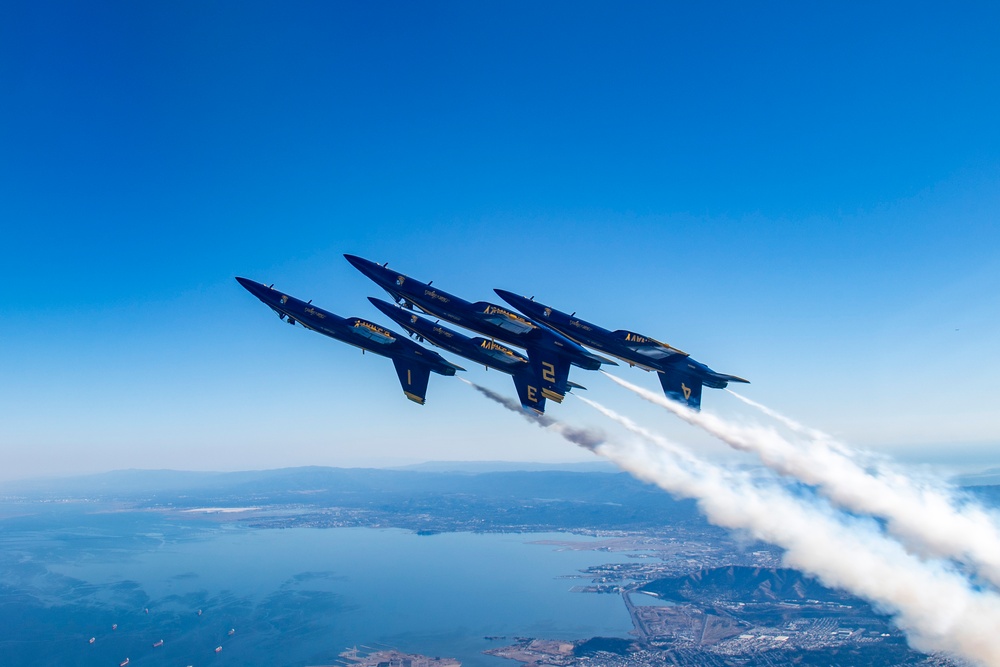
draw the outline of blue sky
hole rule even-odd
[[[281,323],[232,280],[236,274],[272,284],[339,314],[383,320],[364,297],[379,293],[340,256],[346,251],[381,262],[471,300],[492,299],[494,286],[530,295],[613,329],[630,328],[673,343],[714,368],[752,379],[745,395],[857,444],[933,465],[1000,465],[1000,355],[1000,122],[1000,9],[990,2],[954,8],[918,3],[632,3],[263,3],[257,2],[73,3],[13,1],[0,7],[0,279],[0,479],[124,468],[239,469],[305,465],[390,465],[427,460],[585,460],[590,456],[492,406],[457,381],[434,376],[426,407],[405,401],[389,362]],[[725,456],[720,446],[627,395],[603,377],[575,372],[595,398],[712,456]],[[584,406],[567,400],[553,416],[612,429]],[[705,408],[750,420],[733,397],[710,391]],[[508,377],[477,369],[468,378],[514,395]],[[654,376],[621,369],[626,378],[655,389]]]

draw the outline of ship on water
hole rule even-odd
[[[95,643],[96,638],[95,637],[91,637],[88,643],[91,644]]]
[[[130,660],[127,656],[126,659],[120,663],[120,667],[124,667],[129,664]]]
[[[223,647],[222,646],[218,646],[215,650],[215,653],[221,653]]]
[[[152,644],[153,647],[159,647],[163,646],[164,642],[162,639]]]
[[[112,625],[112,630],[116,630],[118,626],[118,624],[116,623]]]
[[[231,629],[228,633],[228,636],[233,636],[235,633],[235,629]]]

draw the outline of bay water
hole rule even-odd
[[[481,654],[484,649],[512,642],[515,636],[571,640],[597,636],[627,636],[632,626],[621,596],[571,592],[570,588],[588,581],[572,577],[590,565],[628,561],[627,554],[565,548],[536,541],[588,542],[593,538],[561,533],[478,534],[464,533],[417,534],[399,529],[351,528],[256,529],[231,519],[165,516],[150,511],[73,515],[72,522],[27,516],[0,522],[0,647],[2,665],[117,665],[128,656],[131,665],[321,665],[334,663],[340,652],[355,645],[363,652],[390,646],[408,652],[459,658],[464,664],[498,667],[515,663]]]

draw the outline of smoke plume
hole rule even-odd
[[[463,378],[458,378],[474,388],[489,399],[518,414],[527,420],[543,428],[560,434],[568,441],[592,450],[606,440],[604,434],[596,429],[576,428],[545,415],[536,413],[525,409],[517,402]]]
[[[854,512],[870,514],[885,520],[887,530],[912,548],[926,555],[951,558],[964,562],[996,586],[1000,586],[1000,530],[993,515],[974,501],[961,502],[943,482],[926,480],[917,481],[885,465],[873,468],[861,465],[850,448],[813,429],[809,429],[769,409],[767,413],[798,433],[808,437],[805,442],[791,443],[774,429],[731,424],[714,415],[694,411],[684,405],[605,373],[613,381],[651,402],[667,409],[688,423],[698,426],[734,448],[756,454],[765,465],[777,472],[813,486],[835,503]]]
[[[1000,665],[1000,641],[993,629],[1000,620],[1000,595],[973,589],[966,578],[942,561],[925,562],[885,535],[873,520],[848,516],[817,499],[800,498],[778,484],[755,481],[747,475],[709,464],[621,415],[590,400],[579,398],[656,447],[643,444],[623,445],[608,441],[592,449],[638,478],[655,484],[678,497],[693,498],[711,523],[728,528],[746,530],[755,537],[785,548],[784,563],[816,576],[827,586],[845,589],[870,601],[894,616],[895,624],[907,633],[913,646],[924,651],[944,651],[984,665]]]
[[[833,440],[830,436],[822,431],[805,426],[798,422],[766,406],[741,395],[727,388],[725,391],[744,403],[753,407],[780,422],[794,432],[801,434],[816,440]]]

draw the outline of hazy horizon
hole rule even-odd
[[[101,476],[110,474],[135,472],[144,473],[214,474],[272,472],[315,468],[319,469],[384,470],[443,472],[569,471],[606,472],[623,472],[609,462],[601,459],[590,462],[487,461],[469,461],[426,461],[412,464],[379,466],[373,465],[338,466],[309,465],[267,468],[221,469],[155,468],[115,468],[59,475],[13,478],[0,478],[0,485],[11,482],[49,481]]]
[[[307,465],[264,468],[198,469],[192,468],[113,468],[102,470],[73,472],[65,474],[16,477],[0,477],[0,487],[13,484],[67,480],[105,476],[121,473],[168,473],[206,475],[224,475],[232,473],[262,473],[309,469],[352,470],[374,470],[449,473],[532,472],[564,471],[569,472],[603,472],[616,474],[625,472],[606,459],[591,461],[575,461],[557,462],[478,460],[456,461],[428,461],[399,465]],[[1000,466],[988,465],[949,466],[946,470],[926,462],[908,464],[915,472],[930,471],[936,478],[948,479],[957,484],[989,485],[1000,484]],[[742,469],[764,469],[763,464],[743,464]],[[906,458],[897,458],[897,462],[907,466]]]

